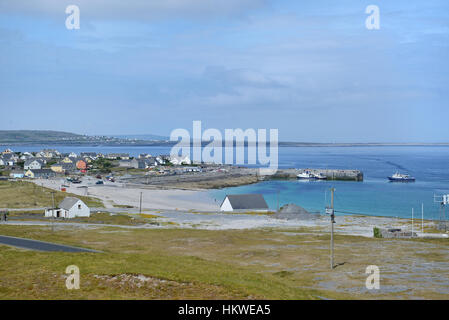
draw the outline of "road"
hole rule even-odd
[[[99,251],[88,249],[57,244],[35,240],[14,237],[4,236],[0,235],[0,244],[3,244],[31,250],[44,251],[50,251],[73,252],[99,252]]]

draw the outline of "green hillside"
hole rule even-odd
[[[55,131],[39,130],[0,130],[0,143],[16,143],[39,142],[54,142],[63,140],[68,141],[77,141],[84,140],[85,136],[80,135],[66,132]]]

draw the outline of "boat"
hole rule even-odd
[[[410,176],[411,175],[406,174],[402,174],[398,172],[397,172],[391,176],[390,176],[387,178],[391,181],[408,182],[414,182],[415,180],[415,178]]]
[[[323,180],[327,179],[327,177],[321,173],[314,173],[308,170],[305,170],[297,175],[298,180],[299,179],[318,180]]]
[[[313,175],[315,179],[322,180],[326,180],[327,178],[327,176],[326,176],[321,173],[314,173]]]
[[[297,175],[297,178],[300,179],[315,179],[314,175],[310,172],[310,171],[306,170],[302,172]]]

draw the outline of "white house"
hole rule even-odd
[[[221,211],[229,212],[236,211],[256,211],[265,212],[269,210],[269,208],[262,194],[240,194],[238,195],[227,195],[220,206]]]
[[[180,165],[184,164],[189,165],[191,164],[191,161],[189,157],[187,156],[183,157],[179,156],[171,156],[170,158],[170,162],[174,165]]]
[[[38,159],[28,159],[30,160],[26,160],[24,164],[24,169],[27,170],[42,169],[44,163],[42,160]]]
[[[84,202],[77,198],[73,197],[67,197],[60,203],[58,208],[51,208],[45,210],[45,217],[67,218],[84,217],[90,217],[90,209]]]

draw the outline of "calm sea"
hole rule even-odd
[[[287,203],[296,203],[311,211],[323,212],[326,205],[330,199],[330,187],[336,187],[335,204],[336,210],[345,212],[372,215],[402,217],[410,217],[414,207],[415,217],[420,218],[422,204],[424,204],[424,218],[438,219],[440,214],[439,205],[434,202],[434,195],[449,194],[449,147],[440,147],[426,146],[422,147],[391,146],[387,147],[285,147],[279,148],[279,167],[284,168],[320,168],[357,169],[364,172],[364,182],[338,181],[269,181],[251,185],[210,191],[211,196],[221,201],[226,194],[253,193],[263,193],[271,209],[276,209],[279,201],[280,206]],[[132,146],[114,147],[92,146],[62,146],[40,145],[38,146],[0,146],[0,151],[8,147],[16,151],[38,151],[44,148],[53,148],[63,152],[90,152],[113,153],[122,152],[137,156],[141,153],[148,153],[153,155],[170,153],[170,147],[140,147]],[[387,177],[397,171],[407,173],[416,177],[416,183],[389,183]]]

